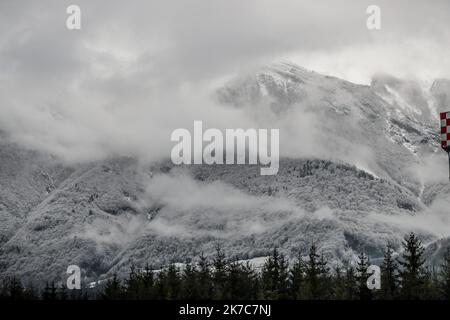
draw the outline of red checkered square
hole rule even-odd
[[[450,148],[450,112],[444,112],[440,114],[440,116],[441,122],[440,120],[441,128],[441,145],[443,149],[449,150]]]

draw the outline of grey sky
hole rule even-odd
[[[180,118],[192,119],[196,117],[234,119],[234,123],[245,122],[236,112],[213,108],[207,99],[208,91],[224,79],[253,67],[286,58],[306,67],[359,82],[368,82],[372,73],[385,72],[401,76],[414,76],[427,81],[435,77],[450,77],[450,0],[422,1],[364,1],[334,0],[320,1],[281,0],[99,1],[78,0],[62,1],[1,0],[0,5],[0,128],[13,133],[16,140],[37,148],[41,147],[69,158],[100,156],[119,150],[125,153],[136,153],[145,145],[152,146],[156,154],[166,152],[161,139],[168,136],[168,130],[177,126]],[[82,31],[70,31],[65,28],[66,7],[71,4],[80,5],[82,12]],[[369,4],[378,4],[382,11],[382,31],[369,31],[366,27],[366,9]]]

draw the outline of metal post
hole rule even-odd
[[[449,159],[449,182],[450,180],[450,149],[447,149],[447,151]]]

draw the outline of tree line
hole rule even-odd
[[[417,236],[412,233],[402,241],[403,250],[399,256],[395,256],[392,246],[388,244],[385,249],[381,270],[381,289],[372,291],[367,287],[369,259],[365,253],[359,254],[356,264],[346,263],[332,269],[323,254],[319,253],[316,245],[312,244],[306,257],[299,253],[297,258],[290,264],[284,255],[275,248],[259,269],[248,262],[229,261],[221,248],[217,247],[215,255],[210,259],[201,254],[196,264],[187,264],[182,268],[172,264],[158,271],[153,270],[148,264],[142,271],[132,267],[126,279],[120,280],[116,274],[104,284],[94,289],[68,290],[63,286],[56,287],[54,283],[48,284],[41,290],[37,290],[31,285],[23,285],[20,280],[14,277],[3,280],[0,289],[0,299],[32,299],[55,300],[80,299],[100,299],[104,300],[131,299],[175,300],[182,299],[204,300],[215,299],[245,300],[262,299],[275,300],[279,299],[316,300],[322,299],[345,300],[371,300],[450,299],[450,247],[446,252],[438,269],[427,267],[424,258],[424,246]]]

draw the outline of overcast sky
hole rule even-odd
[[[391,73],[400,77],[414,77],[428,82],[437,77],[450,77],[450,0],[421,1],[276,0],[224,0],[132,1],[80,0],[64,1],[0,0],[0,128],[12,134],[15,140],[36,148],[42,148],[71,159],[82,159],[118,152],[129,154],[144,152],[144,146],[149,146],[154,154],[166,154],[167,139],[171,130],[183,123],[180,119],[194,119],[200,117],[213,121],[233,121],[234,126],[246,125],[247,121],[238,111],[221,109],[208,100],[208,93],[226,79],[252,68],[280,59],[290,59],[305,67],[360,83],[368,83],[372,74],[379,72]],[[82,12],[82,30],[72,31],[66,29],[66,7],[71,4],[80,5]],[[371,31],[366,28],[366,7],[371,4],[380,5],[382,17],[381,30]]]

